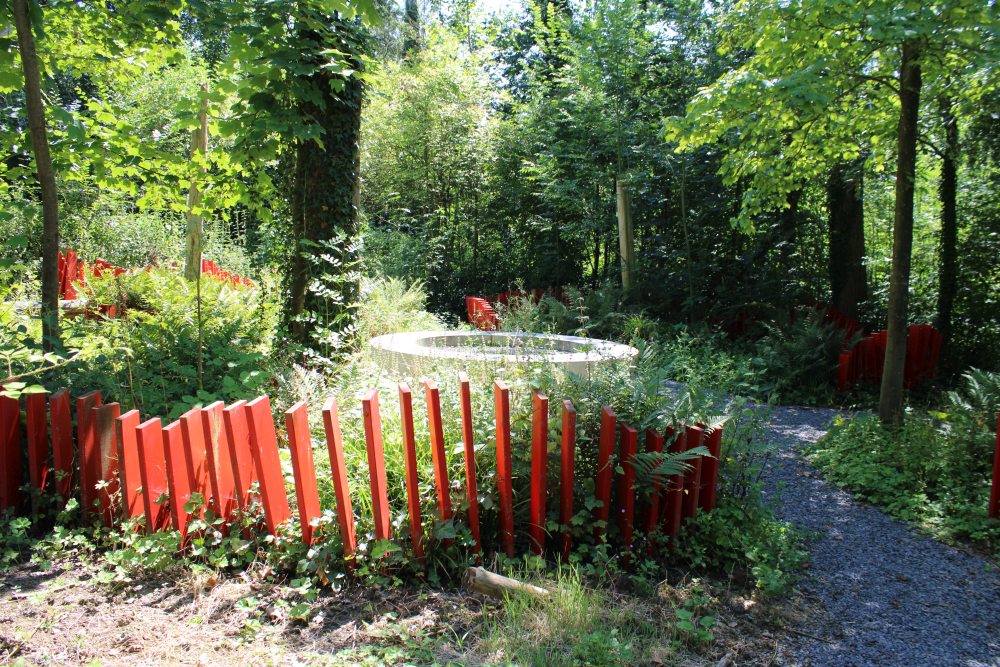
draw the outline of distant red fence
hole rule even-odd
[[[549,297],[565,303],[567,299],[565,289],[561,287],[553,287],[549,288],[538,288],[527,291],[521,290],[506,291],[490,296],[484,297],[466,296],[467,321],[480,330],[499,330],[499,320],[494,305],[510,306],[511,302],[520,299],[529,299],[537,304],[545,297]]]
[[[247,508],[255,481],[266,530],[272,534],[293,515],[279,456],[278,436],[268,397],[192,409],[166,427],[158,417],[142,421],[136,409],[121,415],[118,403],[102,404],[99,391],[72,398],[66,389],[50,394],[24,395],[20,401],[0,396],[0,510],[26,511],[24,485],[68,499],[78,493],[86,514],[107,524],[144,515],[146,531],[187,530],[191,495],[202,494],[213,514],[229,522],[238,508]],[[434,382],[425,380],[437,516],[444,520],[454,516],[453,491],[469,502],[464,514],[477,554],[482,551],[477,484],[491,478],[499,491],[497,546],[512,557],[519,542],[538,554],[553,553],[567,559],[572,546],[571,521],[575,511],[576,412],[570,400],[561,402],[561,450],[551,463],[548,450],[548,397],[533,392],[531,422],[530,512],[526,526],[515,526],[510,391],[500,380],[494,384],[496,471],[477,471],[468,378],[459,376],[465,480],[450,480],[438,388]],[[677,430],[640,432],[618,421],[613,411],[605,406],[601,415],[593,531],[599,541],[607,540],[607,527],[614,522],[621,548],[635,547],[636,535],[664,534],[676,544],[683,521],[716,506],[722,427],[687,426]],[[297,403],[283,414],[294,480],[292,485],[302,541],[314,541],[314,524],[323,511],[319,497],[305,402]],[[371,389],[362,402],[375,538],[392,539],[378,391]],[[337,402],[330,398],[323,407],[323,423],[336,501],[336,516],[348,564],[358,547]],[[425,549],[410,388],[399,384],[410,545],[415,556],[422,561]],[[634,459],[642,436],[646,452],[681,452],[704,444],[714,458],[699,457],[687,473],[655,481],[650,494],[638,494]],[[548,502],[558,503],[560,530],[551,536],[546,530]],[[550,489],[548,466],[559,461],[558,489]],[[71,424],[71,408],[75,408],[76,425]],[[26,458],[28,475],[23,474],[22,460]]]
[[[73,249],[59,252],[58,259],[58,271],[59,293],[60,299],[74,300],[79,296],[74,282],[79,283],[85,281],[88,275],[98,277],[102,276],[105,272],[110,271],[116,276],[126,273],[126,269],[113,265],[105,260],[99,258],[90,264],[85,264]],[[222,269],[210,260],[202,259],[202,273],[217,279],[225,281],[235,287],[242,286],[253,286],[253,282],[246,278]]]
[[[1000,519],[1000,414],[997,415],[997,427],[993,466],[993,475],[988,514],[990,518],[996,519]]]
[[[861,339],[853,349],[841,353],[838,361],[837,384],[838,391],[846,391],[859,383],[879,385],[882,379],[886,350],[888,332],[883,330]],[[935,375],[943,337],[934,327],[924,324],[911,324],[908,331],[904,381],[905,388],[910,388],[922,382],[932,380]]]

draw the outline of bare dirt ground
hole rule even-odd
[[[0,583],[0,665],[283,665],[510,664],[511,657],[491,656],[481,646],[482,624],[492,615],[504,613],[495,602],[463,590],[354,588],[325,594],[312,603],[308,620],[291,619],[288,607],[279,602],[289,590],[242,575],[223,580],[212,574],[165,576],[124,585],[98,583],[99,569],[83,561],[56,563],[47,570],[28,564],[7,571]],[[787,633],[782,628],[796,624],[808,611],[801,603],[765,601],[759,602],[734,590],[701,582],[716,602],[715,642],[692,651],[671,649],[648,664],[711,665],[767,665],[780,658]],[[671,596],[681,589],[664,586],[660,602],[647,598],[640,605],[647,614],[669,613]]]

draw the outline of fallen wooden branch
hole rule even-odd
[[[464,583],[467,588],[501,600],[513,594],[522,593],[541,598],[549,595],[549,591],[540,587],[497,574],[491,572],[481,567],[469,567],[466,571],[464,578]]]

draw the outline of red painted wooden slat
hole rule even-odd
[[[98,499],[96,484],[99,477],[99,455],[97,449],[96,433],[94,428],[93,409],[101,405],[101,392],[93,391],[77,398],[76,402],[77,436],[77,452],[79,460],[79,467],[81,494],[81,501],[86,516],[98,512],[95,503]]]
[[[634,525],[635,487],[635,472],[633,459],[637,451],[637,441],[638,433],[635,428],[627,425],[621,425],[621,434],[620,457],[622,472],[618,479],[617,508],[618,524],[622,542],[625,548],[631,548],[633,539]]]
[[[399,395],[406,483],[408,506],[411,529],[411,538],[415,555],[420,562],[424,563],[424,552],[422,538],[422,526],[420,504],[419,481],[418,477],[412,405],[412,392],[406,383],[399,383],[398,387]]]
[[[153,418],[139,425],[136,430],[139,458],[139,466],[142,489],[142,498],[146,520],[146,529],[148,533],[163,530],[170,524],[169,505],[155,502],[163,495],[168,493],[169,487],[166,471],[167,469],[161,422],[159,418]]]
[[[74,472],[74,451],[70,402],[70,397],[68,389],[62,388],[53,393],[49,399],[50,425],[52,433],[53,467],[55,482],[55,489],[64,500],[68,500],[72,492]]]
[[[98,462],[98,481],[103,487],[98,493],[100,512],[106,526],[111,526],[114,520],[115,509],[114,505],[119,489],[118,473],[119,469],[117,436],[115,426],[115,421],[121,414],[119,403],[114,402],[97,407],[93,409],[95,436],[97,442]]]
[[[237,506],[242,509],[246,509],[250,501],[250,489],[256,478],[256,466],[250,442],[249,429],[247,422],[246,401],[239,400],[223,410],[223,419],[231,464]]]
[[[26,426],[29,481],[34,488],[44,490],[47,482],[49,449],[48,442],[47,415],[48,396],[44,393],[33,393],[25,395]]]
[[[234,479],[234,466],[223,417],[225,406],[221,400],[204,407],[200,412],[207,464],[212,495],[213,511],[216,515],[228,520],[238,505],[236,497],[236,487]]]
[[[699,457],[691,463],[691,468],[685,478],[683,507],[682,514],[685,519],[693,519],[697,514],[700,495],[702,463],[704,457]],[[696,426],[687,426],[687,450],[693,449],[703,444],[704,434],[703,428]]]
[[[336,499],[336,509],[345,555],[349,568],[354,566],[353,560],[356,548],[356,541],[354,525],[354,518],[345,463],[342,434],[340,426],[336,399],[332,397],[326,401],[323,409],[324,425],[331,465],[331,469]]]
[[[602,407],[595,495],[601,505],[594,510],[594,538],[599,542],[604,538],[610,513],[612,476],[613,472],[612,458],[614,453],[616,424],[617,420],[614,411],[608,406]]]
[[[204,511],[212,497],[206,442],[201,412],[200,408],[193,408],[180,417],[182,439],[185,452],[185,463],[188,469],[188,475],[191,482],[191,492],[200,494],[204,503],[202,507],[197,513],[199,517],[204,517]]]
[[[19,401],[5,396],[0,396],[0,511],[10,508],[16,508],[20,503],[20,488],[22,481],[21,422]]]
[[[706,444],[712,458],[704,458],[702,465],[702,481],[699,502],[700,507],[703,511],[710,512],[714,509],[717,501],[718,474],[720,461],[723,430],[723,424],[709,432]]]
[[[538,556],[544,552],[545,540],[548,445],[548,400],[547,396],[535,390],[532,395],[532,466],[529,533],[532,549]]]
[[[436,489],[441,521],[446,521],[452,518],[452,511],[447,463],[447,457],[444,440],[439,390],[435,382],[431,380],[424,380],[427,407],[430,442]]]
[[[175,421],[163,428],[162,433],[170,500],[169,504],[172,528],[180,532],[182,539],[186,537],[190,515],[185,506],[189,502],[194,486],[186,450],[180,421]]]
[[[130,410],[115,420],[116,440],[117,441],[122,509],[126,519],[143,515],[144,510],[140,492],[142,487],[136,430],[140,422],[140,415],[138,410]]]
[[[514,557],[514,533],[511,443],[510,399],[510,389],[500,380],[494,382],[494,395],[496,422],[497,478],[500,505],[499,516],[500,543],[505,553],[510,557]]]
[[[369,469],[370,485],[374,518],[375,537],[379,540],[391,538],[391,517],[388,504],[381,421],[379,408],[378,391],[372,388],[362,401],[362,407]]]
[[[307,406],[305,402],[298,402],[284,413],[295,482],[295,488],[303,543],[309,544],[313,542],[315,528],[311,523],[320,517],[321,513],[312,452],[312,445],[309,428]]]
[[[644,509],[641,521],[641,529],[647,537],[655,531],[659,520],[660,500],[664,480],[659,476],[654,476],[649,500]],[[649,428],[645,434],[645,452],[650,453],[658,453],[662,452],[665,442],[664,436]],[[667,433],[668,438],[672,435],[672,429],[668,428]]]
[[[1000,414],[997,415],[997,428],[993,467],[993,475],[990,499],[988,510],[988,517],[996,519],[1000,518]]]
[[[560,522],[562,530],[562,544],[561,553],[563,562],[568,562],[572,544],[571,524],[573,515],[573,505],[575,462],[576,432],[576,411],[571,401],[564,399],[562,413],[562,428],[560,482]]]
[[[684,486],[685,474],[678,474],[670,477],[666,486],[665,496],[667,500],[662,522],[665,534],[670,538],[672,546],[676,546],[680,532],[684,495]],[[670,452],[675,454],[685,451],[687,447],[687,433],[686,429],[681,429],[677,434],[670,448]]]
[[[250,444],[253,455],[267,527],[270,534],[275,535],[278,527],[290,518],[290,510],[286,493],[270,402],[268,396],[262,396],[245,405],[250,435]]]
[[[481,554],[481,543],[476,462],[472,416],[471,395],[469,379],[465,373],[459,373],[460,398],[466,484],[466,494],[468,506],[468,522],[474,543],[473,548],[476,554]],[[481,559],[477,555],[477,562]]]

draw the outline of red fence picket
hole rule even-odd
[[[142,484],[140,469],[137,436],[136,432],[140,422],[140,415],[138,410],[132,410],[122,415],[115,420],[115,426],[118,451],[119,472],[123,514],[126,519],[143,515],[143,507],[140,491]]]
[[[20,488],[22,480],[21,431],[20,410],[19,401],[5,396],[0,396],[0,511],[18,506],[20,502]]]
[[[388,503],[386,474],[384,460],[383,439],[377,389],[372,389],[362,401],[362,405],[368,462],[369,466],[370,488],[374,518],[375,536],[377,540],[388,540],[391,535],[391,517]]]
[[[336,400],[331,397],[326,402],[323,409],[324,427],[328,447],[336,501],[336,512],[346,559],[349,568],[353,568],[356,543],[353,512],[350,495],[343,448],[343,441]]]
[[[684,483],[683,518],[692,519],[696,517],[700,498],[702,459],[699,457],[692,462],[690,472],[686,475]],[[686,431],[687,449],[691,450],[703,444],[704,434],[703,428],[696,426],[687,426]]]
[[[427,408],[430,443],[437,496],[441,521],[449,521],[452,517],[452,512],[447,464],[447,457],[444,440],[439,388],[432,380],[424,380]]]
[[[653,480],[650,498],[644,509],[641,521],[641,529],[647,537],[655,532],[659,517],[662,486],[661,476],[656,475]],[[665,442],[664,436],[649,428],[645,433],[646,453],[658,453],[662,452]],[[673,428],[667,428],[667,437],[672,436]]]
[[[514,557],[514,527],[511,444],[510,391],[504,382],[497,380],[494,384],[494,392],[497,462],[497,480],[500,505],[499,510],[499,537],[502,550],[510,557]]]
[[[192,493],[199,493],[206,504],[210,503],[217,509],[212,497],[208,459],[203,422],[200,409],[194,408],[181,415],[180,421],[185,457]],[[204,505],[198,512],[199,517],[204,517]]]
[[[250,501],[250,489],[256,478],[256,468],[255,455],[250,445],[249,427],[247,421],[246,401],[240,400],[225,408],[222,413],[231,465],[237,506],[241,509],[246,509]]]
[[[412,392],[406,383],[399,383],[398,388],[399,394],[401,421],[403,436],[403,447],[408,508],[410,519],[411,540],[416,558],[422,563],[424,562],[423,537],[420,503],[419,483],[417,466],[412,406]]]
[[[466,373],[459,373],[459,379],[460,399],[466,483],[466,494],[468,507],[467,518],[473,540],[473,549],[477,554],[481,553],[481,538],[480,534],[478,492],[476,473],[476,463],[472,417],[470,382]]]
[[[571,401],[564,399],[562,413],[561,466],[560,471],[560,521],[562,532],[562,541],[561,556],[563,562],[568,562],[572,543],[573,491],[575,468],[576,425],[576,411]]]
[[[614,453],[616,424],[617,420],[614,411],[606,405],[601,411],[601,419],[596,482],[595,490],[596,498],[600,505],[594,509],[594,536],[599,542],[606,533],[607,525],[610,515],[611,489],[613,470],[612,458]]]
[[[44,490],[47,482],[48,464],[47,394],[42,393],[25,394],[26,427],[29,480],[32,486],[39,490]]]
[[[259,484],[262,504],[269,533],[276,534],[278,527],[290,518],[290,510],[284,484],[284,479],[277,444],[276,432],[272,416],[270,401],[267,396],[262,396],[245,405],[250,436],[250,444],[256,469],[256,474]]]
[[[187,460],[181,422],[175,421],[162,428],[162,436],[166,467],[166,473],[169,490],[169,506],[172,528],[181,532],[182,539],[186,536],[188,523],[190,515],[185,507],[190,501],[195,483],[192,477],[192,469]]]
[[[291,456],[302,539],[305,544],[313,543],[315,528],[312,524],[321,514],[308,420],[307,404],[300,401],[285,412],[285,420]]]
[[[200,410],[201,424],[211,491],[212,510],[215,515],[228,520],[238,505],[236,489],[234,468],[236,464],[233,460],[223,416],[225,407],[223,401],[217,401]]]
[[[685,474],[681,473],[671,476],[667,483],[665,493],[666,505],[662,521],[663,531],[670,539],[672,546],[676,547],[680,532],[684,496]],[[676,454],[687,450],[687,431],[682,427],[675,437],[670,448],[670,453]]]
[[[92,391],[77,398],[76,405],[77,431],[77,449],[79,461],[81,499],[85,516],[97,512],[95,505],[98,499],[96,485],[100,475],[96,436],[92,409],[101,405],[101,391]]]
[[[138,426],[136,430],[138,446],[140,478],[143,491],[142,496],[147,533],[163,530],[169,524],[170,518],[168,505],[156,502],[162,495],[168,493],[169,486],[167,481],[165,452],[160,418],[153,418]]]
[[[993,467],[993,477],[988,512],[988,517],[996,519],[1000,519],[1000,414],[998,414],[997,421],[997,428]]]
[[[74,459],[72,423],[70,408],[70,397],[68,389],[62,388],[53,393],[49,399],[49,417],[52,436],[53,468],[55,479],[55,488],[64,501],[69,500],[72,491],[74,472]]]
[[[110,527],[114,520],[114,500],[118,495],[119,485],[118,474],[119,470],[117,437],[115,422],[121,413],[119,404],[114,402],[93,408],[94,429],[97,455],[96,469],[98,474],[98,483],[103,486],[98,491],[100,513],[105,525]]]
[[[721,446],[724,425],[720,425],[710,431],[706,439],[706,443],[710,456],[700,459],[702,467],[701,491],[699,505],[704,512],[711,512],[715,508],[717,499],[718,473],[720,464]]]
[[[636,476],[633,459],[637,452],[637,444],[638,432],[633,426],[621,425],[620,459],[622,471],[618,481],[618,522],[621,541],[626,548],[631,548],[632,544],[634,527],[635,483]]]
[[[545,540],[548,446],[548,397],[537,390],[532,393],[532,448],[530,513],[529,532],[532,550],[539,555],[544,552]]]

